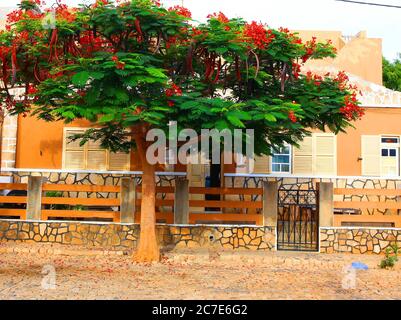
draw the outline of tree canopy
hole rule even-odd
[[[23,0],[19,8],[8,16],[6,30],[0,32],[0,51],[2,87],[0,91],[3,103],[12,114],[30,114],[46,121],[64,121],[68,123],[77,119],[86,119],[94,123],[94,127],[81,136],[83,144],[89,139],[100,140],[103,147],[116,151],[137,147],[143,169],[142,184],[141,232],[137,256],[137,261],[150,261],[159,259],[155,231],[155,167],[147,162],[145,155],[149,144],[145,138],[151,128],[167,129],[171,120],[177,121],[178,129],[189,128],[199,133],[204,129],[253,129],[256,138],[255,153],[268,155],[272,148],[286,143],[295,144],[313,129],[330,130],[336,133],[344,130],[364,113],[358,104],[356,87],[350,85],[345,73],[320,75],[301,72],[302,65],[308,60],[335,56],[335,49],[330,42],[318,42],[316,38],[303,42],[296,34],[284,28],[275,29],[259,22],[248,22],[240,18],[228,18],[222,12],[210,14],[204,24],[192,21],[190,12],[182,7],[163,8],[157,1],[145,0],[119,1],[98,0],[93,4],[71,8],[58,2],[54,8],[43,8],[40,0]],[[25,97],[16,99],[10,89],[17,86],[25,88]]]
[[[401,54],[399,54],[397,59],[393,60],[392,62],[383,57],[383,82],[385,86],[386,87],[393,90],[400,91],[401,91]]]
[[[166,9],[155,1],[137,0],[115,4],[104,0],[98,1],[93,5],[81,5],[78,9],[59,4],[54,10],[56,20],[46,25],[46,17],[51,16],[51,9],[41,9],[39,0],[26,0],[21,3],[20,8],[9,15],[7,30],[0,33],[0,53],[2,64],[3,100],[12,113],[31,113],[47,121],[63,120],[69,122],[81,117],[100,124],[104,127],[88,132],[87,137],[100,138],[104,146],[113,150],[128,149],[131,145],[124,143],[125,129],[144,123],[151,127],[165,128],[170,120],[177,120],[179,128],[252,128],[260,139],[257,145],[256,153],[268,153],[271,146],[285,142],[293,143],[300,139],[312,128],[329,129],[335,132],[341,131],[362,114],[356,99],[355,88],[349,85],[345,74],[320,76],[300,73],[302,64],[308,60],[335,56],[335,50],[330,43],[318,43],[315,38],[305,43],[295,34],[283,28],[277,30],[256,22],[249,23],[239,18],[229,19],[222,13],[210,14],[206,23],[196,24],[191,21],[191,13],[186,9],[178,6]],[[26,99],[17,102],[10,96],[8,86],[26,86]]]

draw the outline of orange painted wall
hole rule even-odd
[[[91,127],[90,122],[83,120],[75,121],[69,124],[64,124],[63,122],[51,123],[40,120],[34,117],[27,117],[19,116],[18,121],[16,160],[16,168],[35,168],[58,169],[62,169],[63,127]],[[134,152],[131,152],[130,170],[134,171],[141,170],[141,167],[138,155]],[[185,170],[185,166],[176,168],[176,170]],[[160,166],[157,170],[164,170]]]
[[[67,125],[66,126],[63,122],[51,123],[46,122],[33,117],[25,117],[19,116],[18,121],[17,143],[16,158],[16,168],[36,168],[59,169],[62,167],[63,132],[65,126],[70,127],[89,126],[89,123],[85,121],[77,121]]]
[[[393,108],[367,108],[365,114],[362,119],[354,123],[355,129],[351,128],[347,129],[347,134],[342,133],[337,136],[337,167],[338,175],[361,175],[361,161],[357,161],[361,154],[361,135],[401,135],[401,109]]]

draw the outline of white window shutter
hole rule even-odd
[[[106,170],[107,168],[107,151],[105,150],[89,150],[87,154],[87,169],[96,170]]]
[[[80,146],[81,139],[78,139],[74,141],[70,140],[71,137],[77,134],[81,134],[85,132],[84,131],[76,130],[67,130],[65,136],[65,148],[68,150],[73,149],[77,150],[78,149],[84,150],[84,146]]]
[[[315,167],[315,175],[336,175],[337,170],[336,159],[336,136],[333,134],[321,134],[317,133],[314,135],[315,141],[315,157],[314,161]]]
[[[362,175],[371,176],[379,176],[380,174],[380,136],[376,135],[361,135],[361,140]]]
[[[109,170],[129,170],[130,168],[130,155],[129,153],[119,152],[115,153],[111,152],[109,154]]]
[[[313,141],[312,137],[305,137],[299,144],[299,148],[295,147],[293,149],[293,174],[313,174]]]
[[[65,169],[69,169],[78,170],[85,169],[85,162],[84,151],[80,151],[66,150],[65,153],[64,158],[65,156],[65,162],[64,167]]]
[[[254,167],[254,172],[252,173],[263,173],[265,174],[270,172],[270,157],[265,155],[261,156],[255,156]]]

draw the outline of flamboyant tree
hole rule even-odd
[[[272,149],[287,143],[295,144],[314,128],[336,132],[342,131],[363,113],[356,100],[356,88],[350,86],[345,74],[319,76],[301,73],[302,64],[308,60],[335,56],[335,51],[331,44],[317,42],[315,38],[305,43],[295,34],[286,29],[273,29],[260,23],[249,23],[239,18],[229,19],[222,13],[209,15],[207,22],[195,25],[191,20],[191,13],[183,7],[163,8],[157,1],[145,0],[122,1],[118,3],[106,0],[99,0],[93,4],[70,8],[60,3],[52,9],[43,9],[39,0],[26,0],[21,2],[20,8],[9,15],[7,29],[0,33],[1,76],[3,80],[2,101],[13,114],[30,114],[46,121],[61,121],[70,122],[76,119],[86,119],[97,125],[79,137],[84,143],[91,139],[100,140],[103,147],[115,151],[136,148],[143,170],[140,238],[135,261],[151,261],[159,259],[155,230],[155,167],[146,160],[146,151],[150,143],[145,139],[151,128],[167,130],[170,120],[176,120],[179,128],[191,128],[200,134],[202,128],[230,129],[243,128],[254,129],[256,140],[255,154],[269,154]],[[9,89],[15,86],[24,86],[26,94],[22,99],[15,99]]]

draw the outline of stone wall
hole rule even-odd
[[[358,189],[397,189],[401,188],[401,179],[381,178],[357,177],[309,177],[282,177],[268,174],[265,176],[232,176],[226,175],[225,182],[226,187],[251,188],[251,187],[262,188],[262,181],[277,181],[279,185],[279,203],[284,205],[301,203],[312,205],[316,203],[316,183],[321,182],[332,182],[335,188]],[[399,201],[397,196],[375,195],[334,195],[334,201],[366,201],[395,202]],[[363,214],[375,214],[380,213],[397,214],[396,210],[381,210],[373,208],[359,210]],[[260,196],[256,196],[251,200],[256,201],[260,201]],[[240,199],[244,195],[239,195]]]
[[[1,167],[6,169],[15,167],[17,132],[18,116],[12,116],[7,114],[4,119],[2,137],[1,163]]]
[[[392,244],[397,243],[400,248],[401,246],[401,229],[391,228],[379,228],[337,227],[339,228],[334,227],[330,228],[320,228],[320,252],[325,253],[355,253],[359,254],[372,253],[378,254],[385,253],[387,247]]]
[[[32,243],[39,242],[82,245],[119,249],[132,249],[136,247],[140,229],[138,224],[97,223],[79,222],[43,222],[16,220],[1,220],[0,225],[0,241],[18,241]],[[193,225],[157,225],[158,240],[162,248],[187,248],[208,247],[230,249],[269,250],[275,250],[276,246],[275,228],[267,227],[235,226]]]

